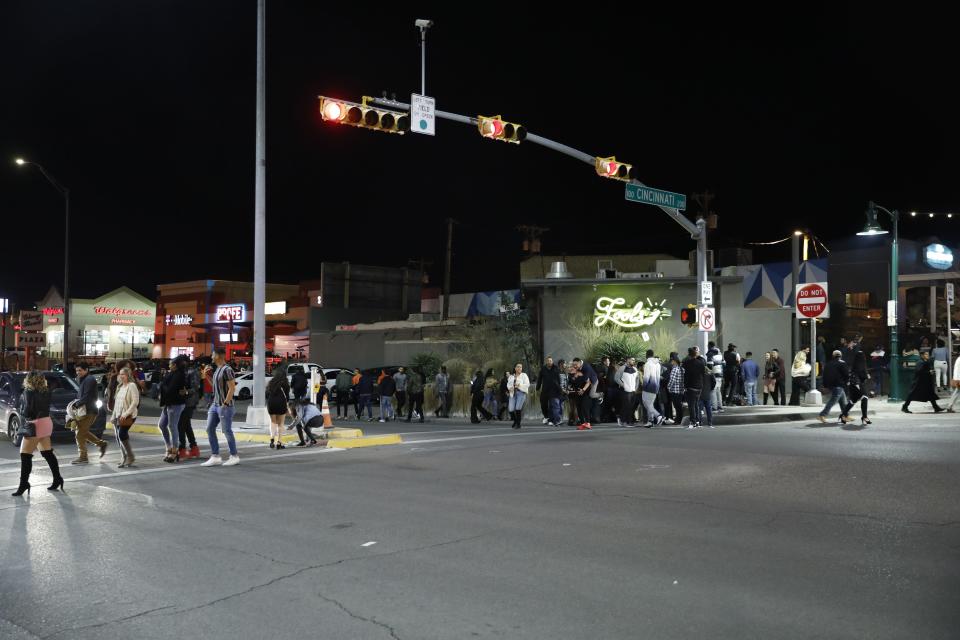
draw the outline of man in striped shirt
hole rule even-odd
[[[230,466],[239,464],[239,458],[232,428],[232,422],[234,411],[233,401],[236,385],[234,372],[225,359],[225,349],[219,347],[214,350],[214,363],[217,367],[213,375],[214,399],[208,411],[207,432],[211,450],[211,457],[200,466],[213,466],[217,465]],[[227,440],[230,456],[227,461],[222,461],[219,452],[219,443],[217,433],[217,425],[220,425]]]

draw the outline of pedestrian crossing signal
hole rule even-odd
[[[698,309],[688,307],[680,310],[680,319],[682,324],[687,325],[695,325],[699,324],[698,313]]]
[[[360,103],[320,96],[320,112],[323,120],[363,128],[372,129],[385,132],[402,134],[409,129],[409,114],[382,108],[369,106],[366,98]]]
[[[631,180],[633,167],[629,164],[618,162],[614,156],[608,157],[595,157],[595,167],[597,174],[603,177],[629,182]]]
[[[503,121],[500,115],[494,116],[478,116],[477,120],[478,126],[478,130],[482,136],[486,138],[518,144],[527,137],[526,129],[521,125]]]

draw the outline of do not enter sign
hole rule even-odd
[[[798,315],[808,318],[817,318],[823,315],[827,309],[828,291],[827,283],[809,283],[796,286],[796,310]]]

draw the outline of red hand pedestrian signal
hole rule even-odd
[[[699,323],[698,314],[698,308],[682,308],[679,312],[681,323],[687,325],[695,325]]]

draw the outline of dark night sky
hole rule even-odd
[[[781,238],[798,226],[809,227],[830,245],[859,229],[868,198],[892,208],[960,212],[957,159],[960,136],[953,93],[960,54],[951,21],[938,13],[808,6],[780,13],[725,8],[698,10],[685,2],[626,14],[611,8],[558,11],[555,4],[513,8],[449,2],[411,13],[409,2],[363,10],[360,4],[268,1],[267,142],[268,280],[281,283],[315,276],[321,259],[403,265],[409,259],[433,259],[432,280],[440,283],[445,216],[460,218],[455,240],[454,290],[515,286],[520,240],[514,226],[530,222],[553,228],[545,239],[545,252],[674,252],[682,255],[693,246],[678,226],[655,208],[623,202],[623,184],[596,177],[589,166],[529,143],[518,146],[486,141],[467,126],[439,120],[437,137],[389,135],[319,122],[317,94],[353,99],[387,90],[406,100],[419,86],[418,16],[436,20],[428,41],[427,91],[442,109],[471,115],[500,113],[534,132],[597,155],[612,155],[634,164],[637,177],[654,186],[690,194],[710,188],[721,225],[716,244]],[[72,294],[92,297],[124,283],[152,297],[156,283],[199,278],[252,279],[253,264],[256,1],[153,2],[12,0],[0,7],[0,52],[4,61],[0,99],[0,214],[3,220],[2,292],[26,305],[62,281],[62,201],[37,171],[18,168],[9,160],[21,154],[42,164],[72,190]],[[909,220],[901,230],[906,237],[938,234],[945,242],[960,242],[960,215],[951,221]],[[764,259],[788,259],[786,248],[758,256]]]

